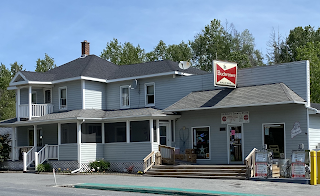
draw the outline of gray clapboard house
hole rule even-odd
[[[81,57],[44,73],[21,71],[13,78],[8,89],[16,91],[16,118],[0,122],[0,127],[12,127],[12,155],[8,165],[26,170],[30,163],[48,161],[56,168],[69,168],[73,170],[86,167],[89,162],[99,159],[110,161],[112,169],[120,171],[133,164],[138,171],[144,166],[142,160],[152,152],[158,151],[159,144],[177,148],[175,153],[183,153],[187,149],[195,149],[198,164],[229,164],[242,163],[253,148],[261,148],[265,143],[269,146],[276,146],[279,153],[276,158],[290,158],[292,150],[297,149],[299,143],[304,143],[307,149],[317,148],[320,141],[320,121],[318,107],[310,105],[309,62],[304,61],[238,70],[237,88],[214,87],[213,74],[193,68],[180,69],[177,62],[167,60],[137,64],[119,66],[93,55],[88,55],[89,42],[83,42],[83,53]]]

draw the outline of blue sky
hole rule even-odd
[[[44,58],[45,53],[54,58],[55,62],[58,66],[80,57],[81,53],[81,41],[86,40],[90,41],[90,54],[100,55],[107,43],[115,37],[121,42],[130,42],[135,45],[139,45],[149,53],[162,39],[166,44],[177,44],[183,41],[188,42],[208,24],[214,19],[219,19],[224,25],[226,21],[233,24],[238,31],[249,30],[255,39],[256,46],[265,56],[270,35],[274,28],[284,37],[288,35],[290,30],[298,26],[305,26],[309,25],[319,28],[320,8],[318,1],[300,1],[290,0],[276,1],[272,0],[264,1],[246,1],[183,0],[177,1],[171,0],[153,1],[141,0],[131,1],[127,0],[109,1],[105,0],[85,1],[66,1],[56,0],[51,2],[38,0],[22,1],[13,1],[1,1],[0,6],[0,62],[7,66],[16,61],[29,71],[34,71],[37,58]]]

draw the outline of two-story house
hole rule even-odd
[[[141,170],[144,157],[154,151],[158,151],[159,144],[175,147],[182,153],[189,148],[195,149],[198,164],[230,164],[243,163],[245,157],[254,148],[260,148],[265,144],[279,147],[277,158],[289,158],[293,149],[297,149],[299,143],[304,143],[307,149],[315,149],[320,141],[318,110],[310,106],[309,61],[303,61],[271,66],[259,67],[238,70],[237,88],[227,88],[214,86],[213,73],[204,72],[195,68],[181,69],[176,62],[167,60],[119,66],[93,55],[89,55],[89,43],[85,41],[82,44],[82,53],[81,57],[44,73],[19,71],[12,80],[8,89],[16,91],[16,118],[0,122],[1,127],[12,127],[12,152],[10,166],[25,170],[34,161],[40,163],[47,160],[56,168],[67,168],[74,170],[87,167],[88,162],[102,158],[110,162],[113,170],[123,171],[126,167],[134,165],[137,170]]]

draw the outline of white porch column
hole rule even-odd
[[[81,126],[82,122],[78,121],[77,122],[77,137],[78,153],[78,157],[79,169],[81,166]]]
[[[151,119],[149,120],[150,130],[150,140],[151,146],[152,148],[152,143],[154,142],[153,137],[154,137],[153,134],[153,119]]]
[[[28,104],[29,110],[29,120],[31,120],[32,116],[32,86],[29,86],[29,106]]]
[[[61,123],[58,123],[58,145],[61,145]]]
[[[17,121],[20,121],[20,88],[17,88],[16,93],[16,113]]]
[[[129,143],[130,143],[130,122],[128,119],[126,122],[126,142]]]
[[[37,148],[37,125],[34,125],[34,147]],[[37,149],[36,150],[37,152]]]
[[[11,160],[14,161],[16,160],[16,138],[15,140],[16,136],[16,129],[17,129],[16,127],[12,127],[12,132],[11,136],[12,138],[11,145],[12,143],[12,148],[11,152],[12,152],[11,156]]]
[[[58,161],[60,158],[59,154],[59,150],[61,143],[61,123],[58,123]]]
[[[101,124],[101,129],[102,135],[101,133],[102,139],[102,144],[106,143],[105,142],[105,129],[103,121]]]
[[[160,127],[159,124],[160,126],[159,119],[157,119],[156,122],[156,131],[157,137],[157,141],[160,145],[160,133],[159,135],[160,131]]]

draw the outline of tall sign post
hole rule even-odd
[[[232,88],[236,88],[237,82],[237,63],[231,62],[220,61],[214,60],[213,62],[213,66],[214,84],[216,86],[227,87]]]

